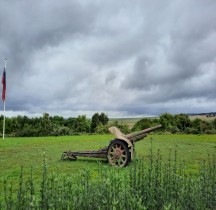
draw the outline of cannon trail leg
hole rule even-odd
[[[123,167],[127,166],[130,160],[131,160],[131,156],[127,145],[122,141],[118,140],[115,140],[110,143],[110,144],[107,151],[107,157],[110,164],[110,165],[114,166]]]

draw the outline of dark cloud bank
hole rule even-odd
[[[92,113],[103,111],[112,117],[156,115],[163,112],[180,113],[216,111],[216,11],[216,0],[162,1],[139,0],[131,1],[127,0],[113,1],[73,1],[69,0],[55,1],[12,1],[1,0],[0,5],[0,52],[2,69],[4,64],[4,57],[8,57],[7,72],[7,106],[8,114],[40,114],[45,112],[67,116],[75,116],[79,114],[86,114],[90,117]]]

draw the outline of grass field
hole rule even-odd
[[[208,117],[205,115],[193,115],[189,116],[190,120],[193,120],[197,118],[205,121],[213,121],[216,117],[210,116],[212,117]]]
[[[63,151],[96,150],[108,145],[113,136],[111,135],[84,135],[80,136],[53,137],[23,138],[10,138],[0,141],[0,177],[6,176],[9,177],[15,177],[19,175],[20,167],[23,166],[26,170],[32,166],[36,169],[41,169],[44,157],[44,154],[46,154],[50,172],[55,172],[62,173],[62,172],[74,174],[81,169],[88,168],[93,169],[97,167],[97,159],[85,158],[80,158],[76,161],[61,161],[61,155]],[[171,149],[172,151],[177,150],[177,156],[179,162],[185,161],[186,163],[192,170],[197,168],[200,161],[207,158],[208,154],[212,155],[216,153],[216,135],[175,135],[150,135],[142,141],[136,143],[136,151],[138,156],[144,156],[144,158],[148,155],[151,144],[155,154],[159,148],[163,158],[166,159]],[[34,172],[37,173],[37,170]]]
[[[4,180],[7,179],[7,183],[10,183],[9,186],[13,186],[13,191],[11,192],[16,194],[15,190],[20,187],[20,176],[21,166],[23,166],[23,177],[26,177],[25,180],[29,179],[31,166],[34,182],[42,184],[44,167],[44,157],[46,156],[48,167],[48,173],[59,175],[67,174],[67,177],[79,176],[83,174],[84,178],[80,177],[81,180],[89,180],[85,178],[86,174],[81,172],[84,170],[89,172],[92,179],[98,179],[102,180],[101,186],[93,191],[102,189],[103,183],[109,184],[109,179],[113,180],[111,192],[116,190],[116,184],[122,183],[122,175],[130,173],[132,177],[136,170],[134,167],[135,162],[133,162],[127,167],[123,169],[113,169],[112,174],[109,173],[108,180],[104,177],[100,178],[101,174],[106,173],[106,169],[111,168],[106,161],[98,163],[97,159],[85,158],[79,158],[75,161],[63,161],[60,159],[63,151],[72,150],[72,151],[87,150],[96,150],[108,145],[109,141],[114,137],[111,135],[85,135],[81,136],[53,137],[27,138],[9,138],[0,141],[0,193],[0,205],[4,198]],[[156,156],[159,150],[162,157],[162,161],[166,162],[170,156],[173,161],[175,158],[174,152],[177,151],[177,163],[179,164],[184,162],[186,167],[186,173],[192,173],[194,177],[199,170],[200,162],[208,159],[208,155],[213,156],[216,152],[216,135],[150,135],[142,141],[136,143],[136,150],[138,159],[144,159],[144,164],[149,164],[149,157],[151,150]],[[193,206],[193,201],[184,197],[184,192],[181,198],[184,202],[188,200]],[[61,183],[57,182],[56,189],[55,187],[56,192],[60,190]],[[150,198],[145,205],[150,206],[152,202]],[[65,194],[61,196],[68,196],[70,201],[70,194]],[[22,194],[24,200],[20,199],[19,200],[24,202],[25,198],[24,194]],[[120,179],[119,181],[114,177],[118,175]],[[134,200],[134,206],[138,205],[136,200]],[[162,186],[161,190],[163,191],[167,188]],[[64,200],[61,200],[61,205],[65,204]],[[95,189],[95,186],[94,182],[90,182]],[[158,196],[156,187],[154,193]],[[169,176],[172,174],[172,170],[167,175]],[[145,192],[149,195],[150,189]],[[144,175],[149,178],[151,177],[148,174]],[[80,185],[76,182],[82,189],[84,185]],[[148,189],[140,186],[142,190]],[[9,192],[8,199],[11,201]],[[121,195],[125,195],[123,190]],[[94,195],[97,197],[101,193]],[[130,170],[135,171],[131,174]],[[191,191],[187,192],[189,196]],[[107,196],[107,202],[110,202]],[[56,199],[52,196],[53,201]],[[153,176],[157,178],[157,174]],[[186,180],[188,184],[191,182]],[[64,184],[64,188],[68,185]],[[187,190],[187,184],[185,189],[183,190]],[[76,197],[76,193],[72,196]],[[207,195],[204,199],[208,199]],[[100,199],[96,202],[100,203]],[[109,206],[114,204],[106,204]],[[131,179],[136,179],[136,176]],[[89,202],[92,202],[89,197]],[[155,165],[157,168],[157,161]],[[212,204],[214,207],[214,200]],[[105,172],[101,171],[102,168]],[[196,198],[197,194],[193,197]],[[148,181],[146,183],[148,186]],[[189,190],[192,185],[190,185]]]

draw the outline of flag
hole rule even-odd
[[[6,96],[6,70],[4,66],[4,69],[2,77],[2,100],[4,103]]]

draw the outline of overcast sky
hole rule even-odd
[[[24,0],[0,0],[0,64],[3,71],[5,57],[8,57],[7,68],[7,95],[6,107],[8,116],[19,114],[33,116],[47,112],[52,115],[60,115],[66,117],[72,117],[85,114],[90,118],[94,112],[105,112],[110,117],[130,117],[158,115],[165,112],[174,113],[195,113],[216,111],[216,0],[210,0],[86,0],[63,0],[59,1],[47,0],[36,1]]]

